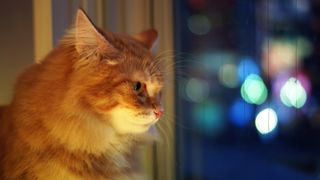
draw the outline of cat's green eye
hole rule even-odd
[[[140,90],[142,86],[141,82],[137,81],[139,82],[135,82],[133,86],[133,88],[135,91],[139,91]]]

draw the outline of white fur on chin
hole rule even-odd
[[[154,114],[150,112],[150,115],[138,115],[131,110],[127,108],[120,107],[116,107],[111,111],[110,116],[111,114],[111,118],[110,120],[111,124],[117,133],[122,134],[142,134],[147,132],[154,123],[156,123],[157,119]]]

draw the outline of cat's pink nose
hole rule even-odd
[[[163,110],[155,110],[154,113],[156,116],[156,118],[160,118],[163,114]]]

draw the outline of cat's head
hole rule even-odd
[[[73,34],[74,38],[73,43],[76,60],[73,65],[73,72],[69,96],[76,95],[82,108],[104,123],[109,123],[119,134],[136,134],[146,132],[155,123],[159,120],[163,111],[160,101],[163,84],[163,77],[159,67],[160,63],[152,55],[150,50],[157,38],[157,32],[154,30],[148,30],[134,36],[116,34],[109,32],[104,33],[95,27],[82,10],[78,10],[75,27]]]

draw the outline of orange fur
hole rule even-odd
[[[109,32],[103,33],[92,24],[83,11],[79,10],[75,27],[61,41],[59,45],[46,56],[42,63],[33,65],[25,70],[20,76],[17,82],[12,103],[7,107],[0,108],[0,156],[1,160],[0,169],[0,179],[115,179],[132,178],[131,153],[140,135],[144,134],[158,120],[153,112],[160,109],[160,96],[163,80],[159,65],[151,55],[149,49],[154,41],[156,35],[154,30],[147,31],[135,37],[116,34]],[[133,86],[137,82],[141,82],[142,86],[140,90],[134,90]]]

